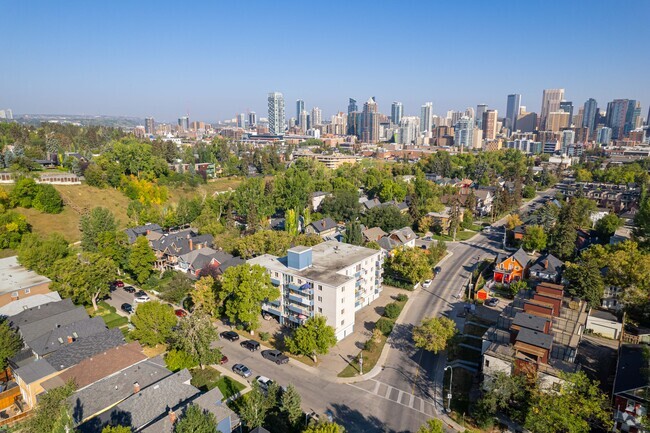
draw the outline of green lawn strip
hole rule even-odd
[[[363,371],[366,373],[376,366],[385,344],[387,340],[387,336],[382,335],[380,341],[375,344],[368,350],[364,349],[361,351],[363,358]],[[353,377],[358,375],[360,371],[360,367],[358,361],[359,357],[357,356],[354,360],[350,361],[346,367],[337,375],[340,377]],[[402,310],[407,301],[394,301]],[[396,320],[387,319],[394,324]]]
[[[203,369],[197,368],[190,370],[191,376],[192,374],[191,384],[202,391],[208,391],[218,386],[221,375],[218,370],[208,366]]]
[[[464,241],[469,239],[473,237],[473,236],[477,234],[477,232],[473,231],[458,231],[456,235],[456,241]],[[452,242],[453,240],[452,236],[448,235],[439,235],[435,234],[431,237],[435,240],[441,240],[447,242]]]
[[[244,390],[245,386],[237,381],[227,376],[221,376],[217,382],[217,386],[223,395],[225,399],[229,398],[234,395]]]

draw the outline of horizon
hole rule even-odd
[[[211,123],[232,119],[239,113],[253,111],[265,118],[267,93],[279,90],[285,97],[286,118],[295,117],[295,100],[304,99],[306,111],[320,106],[325,120],[340,111],[347,112],[347,98],[355,98],[360,106],[370,97],[375,95],[381,112],[389,114],[392,101],[403,102],[404,115],[419,115],[421,104],[433,102],[433,113],[444,116],[448,110],[461,111],[484,102],[504,117],[507,94],[518,93],[526,110],[540,113],[542,89],[565,88],[565,99],[573,102],[575,112],[592,96],[602,111],[613,99],[635,99],[641,103],[643,117],[647,115],[650,98],[647,74],[650,64],[648,56],[631,57],[643,51],[650,32],[644,20],[650,10],[650,2],[613,3],[609,2],[509,2],[496,6],[479,2],[467,4],[431,4],[417,1],[399,6],[366,2],[347,3],[335,1],[316,11],[298,2],[247,5],[231,3],[222,6],[203,1],[184,8],[170,2],[90,4],[76,1],[63,6],[47,2],[4,3],[8,33],[16,43],[7,45],[7,57],[14,60],[5,66],[0,84],[0,108],[11,108],[15,115],[42,114],[78,116],[151,117],[160,122],[174,123],[181,116]],[[320,22],[323,31],[311,30]],[[169,20],[172,5],[174,21]]]

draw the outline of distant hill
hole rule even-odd
[[[138,125],[144,125],[144,119],[135,117],[119,116],[89,115],[44,114],[22,114],[14,116],[14,121],[19,123],[37,126],[43,122],[68,123],[83,126],[105,126],[125,128],[132,128]]]

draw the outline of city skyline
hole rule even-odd
[[[346,108],[348,97],[362,102],[375,95],[381,113],[389,113],[392,101],[402,101],[404,116],[418,116],[422,105],[432,100],[434,115],[485,103],[505,117],[508,94],[521,94],[521,105],[539,114],[543,89],[564,88],[566,98],[577,108],[593,97],[602,111],[611,100],[626,99],[640,101],[645,115],[650,101],[650,90],[644,72],[650,65],[650,58],[633,54],[643,52],[650,33],[642,18],[650,13],[650,2],[623,3],[612,9],[610,2],[578,2],[561,4],[564,16],[575,17],[567,37],[566,21],[558,19],[557,8],[543,8],[540,3],[507,3],[498,8],[478,1],[467,5],[414,3],[408,8],[362,2],[333,2],[331,10],[320,11],[317,19],[328,24],[328,34],[345,34],[352,18],[354,27],[377,27],[388,18],[402,30],[399,38],[387,38],[383,32],[354,50],[335,50],[332,54],[315,56],[314,45],[332,46],[330,35],[295,40],[293,22],[305,27],[315,19],[309,8],[288,1],[282,9],[262,3],[251,8],[246,5],[201,3],[193,8],[177,8],[174,27],[157,25],[165,20],[171,3],[156,3],[157,8],[130,5],[126,14],[126,3],[61,5],[45,2],[5,3],[6,31],[19,43],[8,44],[6,56],[13,60],[4,66],[0,83],[0,106],[13,108],[14,114],[83,114],[152,117],[161,122],[172,122],[183,116],[210,122],[235,118],[240,113],[265,113],[268,92],[281,92],[289,106],[299,99],[304,100],[306,111],[319,106],[325,119]],[[453,33],[454,44],[475,46],[487,31],[497,47],[508,41],[508,51],[521,53],[521,60],[509,59],[506,68],[501,56],[476,50],[473,57],[461,56],[451,45],[446,51],[446,63],[408,53],[426,47],[439,47]],[[395,68],[381,68],[380,53],[392,53],[417,59],[395,74]],[[552,53],[554,61],[530,67],[533,56],[550,46],[570,47]],[[462,8],[463,20],[440,21],[433,29],[425,25],[429,16],[455,16]],[[262,45],[270,28],[277,32],[277,49],[267,50]],[[526,33],[520,38],[511,38],[511,25],[526,22]],[[214,17],[243,16],[249,24],[243,32],[235,21]],[[593,65],[600,53],[608,53],[605,64]],[[628,63],[634,57],[635,68],[623,70],[616,65]],[[489,21],[489,31],[481,24]],[[411,47],[406,41],[419,41]],[[534,11],[535,20],[527,20]]]

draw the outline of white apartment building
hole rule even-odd
[[[341,340],[352,333],[355,321],[355,312],[374,301],[382,290],[383,257],[381,251],[333,241],[327,241],[311,247],[299,246],[289,249],[286,257],[279,257],[267,254],[248,260],[249,264],[262,266],[268,270],[272,283],[280,289],[281,295],[279,299],[263,303],[261,310],[278,318],[281,324],[298,326],[310,317],[321,315],[327,318],[327,324],[334,328],[337,339]]]

